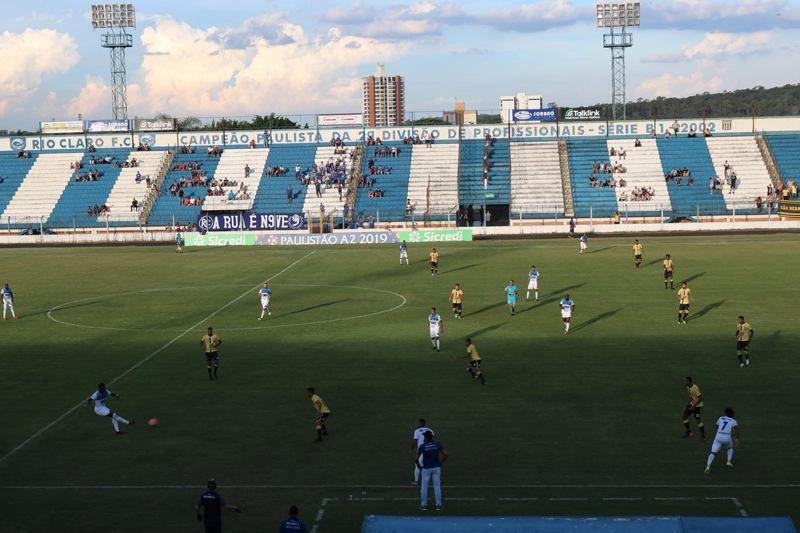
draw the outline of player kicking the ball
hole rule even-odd
[[[114,413],[105,405],[105,400],[107,396],[114,396],[119,400],[120,396],[106,389],[105,383],[100,383],[98,386],[98,390],[87,399],[87,405],[95,402],[94,410],[97,415],[112,418],[112,422],[117,435],[123,434],[118,427],[120,422],[127,425],[134,425],[134,420],[128,421]]]
[[[727,451],[727,460],[726,465],[732,468],[731,460],[733,455],[733,449],[734,445],[738,445],[739,430],[737,421],[733,419],[734,413],[733,408],[725,408],[725,415],[719,418],[716,423],[717,431],[712,447],[711,453],[708,457],[707,462],[707,466],[704,471],[705,474],[709,474],[711,465],[716,455],[724,445]],[[731,432],[735,433],[735,438],[731,439]]]
[[[259,290],[259,294],[261,302],[262,310],[261,315],[258,320],[262,320],[266,311],[271,316],[271,311],[269,308],[269,304],[271,297],[271,290],[268,286],[268,283],[264,283],[262,288]]]

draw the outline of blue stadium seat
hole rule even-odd
[[[33,153],[30,158],[20,159],[14,154],[5,153],[0,155],[0,176],[4,180],[0,187],[0,214],[2,214],[36,160],[37,154]]]
[[[592,172],[593,164],[610,161],[606,138],[593,138],[591,139],[571,139],[567,141],[567,146],[569,158],[570,176],[573,199],[574,213],[576,217],[612,217],[618,209],[616,190],[612,188],[596,188],[590,186],[588,180]]]
[[[271,147],[267,160],[266,166],[271,167],[283,165],[286,171],[285,176],[268,176],[265,169],[260,181],[253,208],[253,213],[293,213],[303,211],[307,188],[298,182],[295,175],[295,166],[299,164],[302,172],[309,173],[316,154],[317,145],[292,145],[284,146],[280,145]],[[286,191],[288,185],[292,185],[293,195],[293,204],[288,203]]]
[[[373,190],[379,188],[385,195],[381,198],[368,198],[369,187],[362,187],[358,190],[353,214],[355,218],[363,216],[365,222],[370,215],[383,222],[394,222],[404,220],[409,180],[412,153],[412,149],[424,149],[424,146],[416,148],[400,143],[385,143],[381,146],[388,147],[397,146],[398,152],[397,157],[377,157],[373,155],[376,147],[365,146],[364,157],[362,171],[365,177],[369,174],[369,159],[374,159],[376,165],[391,167],[391,174],[373,176],[374,182]]]
[[[767,139],[782,179],[785,182],[791,179],[796,182],[800,182],[800,134],[769,134]]]
[[[510,204],[511,200],[510,169],[510,146],[508,140],[493,139],[489,155],[488,186],[484,190],[483,171],[483,165],[485,140],[470,140],[462,141],[461,145],[459,179],[459,201],[461,205],[482,205],[485,201],[486,205]],[[486,192],[494,194],[494,198],[485,199]]]
[[[177,197],[170,197],[169,188],[173,181],[179,181],[181,177],[189,177],[191,172],[170,170],[167,175],[161,188],[161,192],[154,205],[148,218],[148,224],[161,225],[173,224],[173,220],[183,224],[196,222],[201,210],[201,206],[187,206],[180,204]],[[206,154],[204,149],[200,147],[195,154],[176,154],[172,164],[184,162],[197,162],[208,178],[209,182],[213,179],[220,157],[211,157]],[[203,200],[206,196],[207,188],[201,187],[185,188],[184,193],[193,194]]]
[[[674,216],[691,216],[702,215],[706,213],[722,213],[727,212],[723,195],[716,193],[712,195],[709,191],[709,177],[715,176],[716,172],[705,139],[699,138],[667,138],[659,137],[657,143],[664,173],[669,172],[674,169],[688,168],[695,181],[695,186],[675,186],[674,182],[667,185]]]

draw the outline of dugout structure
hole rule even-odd
[[[329,233],[333,232],[334,226],[334,217],[332,213],[322,212],[308,212],[308,227],[310,233]]]

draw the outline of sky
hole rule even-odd
[[[466,102],[467,109],[498,110],[500,96],[526,92],[562,106],[587,105],[611,100],[611,52],[603,47],[603,30],[595,28],[595,4],[581,0],[513,1],[420,1],[196,0],[190,2],[145,0],[134,3],[138,21],[126,56],[129,117],[150,117],[159,112],[178,117],[250,117],[256,114],[307,115],[307,123],[315,113],[360,112],[361,77],[373,74],[377,62],[386,65],[388,74],[406,77],[406,108],[418,117],[451,109],[456,100]],[[800,0],[652,0],[641,3],[641,27],[633,29],[633,46],[626,51],[627,99],[681,96],[760,86],[769,87],[800,83]],[[5,5],[0,20],[0,129],[37,129],[39,120],[111,119],[109,51],[100,46],[101,31],[91,29],[91,4],[64,0],[39,0]]]

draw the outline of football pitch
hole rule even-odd
[[[3,249],[0,283],[10,283],[19,320],[2,321],[0,492],[6,505],[0,531],[203,531],[192,510],[208,479],[216,477],[221,495],[244,512],[223,515],[224,531],[275,531],[291,504],[300,507],[300,518],[319,533],[359,531],[365,514],[421,515],[409,449],[418,418],[425,418],[450,455],[442,470],[445,515],[571,515],[790,516],[800,524],[800,375],[798,365],[800,291],[796,279],[800,238],[794,234],[640,237],[645,252],[642,270],[634,269],[631,238],[590,238],[588,253],[579,257],[577,239],[503,240],[441,245],[438,277],[430,276],[427,244],[409,244],[411,266],[399,265],[397,246],[188,248],[178,255],[171,246]],[[727,406],[735,409],[742,435],[729,469],[722,451],[704,476],[716,420]],[[703,443],[692,419],[693,438],[682,439],[686,375],[691,375],[704,396],[707,443]],[[82,403],[101,381],[122,398],[107,401],[110,409],[137,423],[116,436],[110,421]],[[209,325],[221,337],[219,379],[209,381],[200,339]],[[740,369],[733,336],[739,314],[755,328],[750,365]],[[312,404],[305,392],[311,385],[330,407],[329,436],[317,445]],[[464,369],[465,338],[470,337],[482,357],[486,387]],[[686,279],[694,297],[687,325],[678,323],[676,289]],[[441,353],[431,348],[426,320],[432,306],[444,319]],[[567,292],[576,304],[570,334],[565,336],[558,304]],[[539,303],[524,301],[530,265],[541,273]],[[457,282],[465,293],[463,319],[455,321],[447,297]],[[510,316],[503,291],[510,278],[520,287],[516,316]],[[664,289],[662,260],[668,252],[675,262],[675,290]],[[260,320],[259,287],[269,279],[272,315]]]

